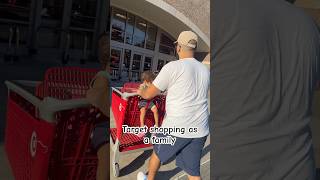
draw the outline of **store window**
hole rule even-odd
[[[123,60],[124,64],[124,69],[129,70],[130,66],[131,52],[131,50],[126,49],[124,53],[124,62]]]
[[[134,54],[132,64],[132,70],[135,71],[140,71],[140,67],[142,58],[142,55],[138,54]]]
[[[29,19],[30,14],[31,0],[0,0],[0,17],[6,19],[11,19],[21,21],[28,21]]]
[[[63,12],[64,1],[62,0],[44,0],[43,2],[43,6],[41,11],[41,15],[43,19],[42,23],[47,26],[52,26],[57,27],[61,25],[61,23]],[[47,20],[55,20],[60,22],[58,23],[52,23],[45,21]]]
[[[119,49],[111,49],[111,65],[110,65],[112,69],[118,69],[120,64],[121,54],[121,50]]]
[[[146,56],[145,57],[143,70],[146,71],[153,69],[152,68],[152,57]]]
[[[140,47],[144,48],[146,32],[146,28],[147,26],[146,21],[141,18],[137,17],[136,18],[136,25],[134,31],[134,45]]]
[[[73,49],[79,49],[83,51],[85,47],[87,49],[85,50],[91,49],[90,43],[91,45],[92,43],[93,33],[86,32],[72,31],[71,30],[70,48]]]
[[[154,25],[150,23],[148,23],[147,30],[147,36],[146,49],[154,50],[155,48],[156,41],[157,31],[157,27]]]
[[[71,22],[71,26],[74,27],[79,27],[83,28],[92,29],[94,28],[96,13],[96,6],[97,1],[95,0],[73,0],[72,7]]]
[[[159,49],[159,52],[162,53],[174,56],[175,55],[175,51],[174,40],[168,36],[164,34],[161,34]]]
[[[127,19],[126,30],[126,43],[132,45],[133,43],[133,36],[135,21],[135,16],[131,14],[128,13]]]
[[[115,8],[113,8],[112,15],[112,28],[111,39],[119,42],[123,42],[124,40],[125,29],[126,21],[126,12]]]
[[[158,62],[157,70],[160,71],[165,64],[165,60],[159,59]]]

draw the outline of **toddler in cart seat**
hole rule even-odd
[[[140,111],[140,127],[142,127],[144,126],[145,118],[147,110],[151,110],[153,113],[155,122],[155,126],[158,127],[158,121],[159,117],[158,110],[153,100],[151,100],[141,99],[138,104]],[[141,78],[142,83],[139,88],[140,89],[144,89],[151,85],[154,79],[155,79],[155,75],[150,71],[146,71],[142,73]],[[138,136],[140,137],[142,137],[146,134],[144,133],[139,133]]]

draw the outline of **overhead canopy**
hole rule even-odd
[[[111,5],[127,11],[142,17],[147,20],[156,25],[168,33],[175,38],[177,38],[180,32],[186,30],[191,30],[195,32],[199,36],[198,51],[205,52],[209,52],[209,46],[210,41],[208,37],[191,21],[188,18],[178,11],[172,6],[165,2],[161,0],[134,0],[130,1],[126,0],[111,0]]]

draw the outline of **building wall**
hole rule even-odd
[[[209,37],[210,37],[210,0],[162,0],[165,2],[169,4],[175,8],[187,17],[196,25]]]
[[[210,0],[183,0],[185,1],[177,0],[162,0],[165,2],[169,4],[183,14],[188,18],[209,38],[210,38]],[[203,61],[206,64],[210,64],[210,56],[206,53],[198,53],[197,55],[196,53],[196,58]]]

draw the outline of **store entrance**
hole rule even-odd
[[[129,49],[113,47],[111,49],[111,64],[112,76],[112,80],[117,81],[121,81],[125,82],[132,81],[140,81],[141,72],[149,70],[152,71],[153,69],[153,57],[152,55],[136,51],[133,51]]]

